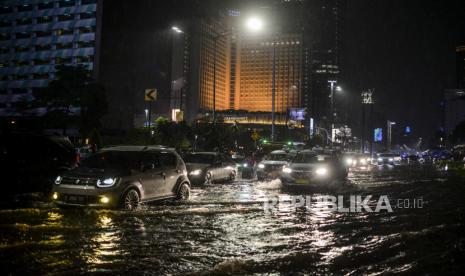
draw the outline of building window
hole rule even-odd
[[[74,19],[74,15],[68,14],[63,14],[58,16],[58,21],[69,21]]]
[[[47,79],[49,78],[49,74],[47,73],[42,73],[40,74],[33,74],[33,79]]]
[[[79,28],[79,32],[80,34],[91,33],[95,32],[95,28],[94,27],[86,26],[88,27],[83,27]]]
[[[35,59],[34,61],[34,65],[48,65],[50,64],[50,60],[48,59]]]
[[[9,40],[10,36],[8,34],[2,33],[0,35],[0,41],[2,41]]]
[[[80,19],[85,19],[96,18],[96,16],[95,12],[88,12],[84,13],[81,13],[80,15]]]
[[[29,61],[23,60],[19,60],[13,63],[15,63],[15,66],[25,66],[29,65]]]
[[[71,42],[67,43],[62,43],[56,44],[56,49],[72,49],[73,47],[73,43]]]
[[[37,23],[49,23],[53,22],[53,17],[49,16],[45,16],[37,18]]]
[[[55,57],[55,64],[68,64],[72,63],[72,58],[61,58],[57,57],[56,59]]]
[[[21,46],[17,46],[19,47],[15,47],[14,49],[16,53],[27,52],[29,51],[29,48],[27,47]]]
[[[41,45],[36,45],[35,48],[36,51],[40,51],[51,50],[52,48],[53,47],[49,44],[43,44]]]
[[[27,94],[28,92],[27,88],[13,88],[12,90],[12,94]]]
[[[73,0],[63,0],[65,1],[60,1],[59,3],[59,7],[68,7],[73,6],[75,5],[75,1]]]
[[[57,29],[53,31],[56,36],[67,35],[71,35],[75,32],[74,31],[73,29]]]
[[[25,5],[21,5],[17,6],[18,12],[32,11],[33,7],[32,5],[24,4]]]
[[[17,33],[15,34],[16,38],[17,39],[21,39],[30,38],[31,36],[31,34],[26,32],[20,32],[22,33]]]
[[[24,18],[22,19],[18,19],[16,22],[17,25],[25,25],[32,24],[32,18]]]
[[[51,36],[52,34],[52,32],[50,31],[37,31],[36,34],[37,37],[44,37]]]
[[[96,3],[96,0],[81,0],[81,5],[94,4]]]
[[[78,48],[83,48],[94,47],[94,41],[80,41],[82,42],[78,42]]]
[[[0,27],[9,27],[11,26],[11,22],[6,20],[1,20],[0,23]]]
[[[12,7],[7,7],[3,6],[5,7],[0,8],[0,14],[3,14],[12,13],[13,11]]]
[[[49,9],[53,8],[53,2],[42,2],[44,3],[39,3],[38,6],[39,11],[41,9]]]
[[[82,57],[77,57],[76,59],[77,63],[83,63],[92,62],[93,60],[93,56],[80,56]]]

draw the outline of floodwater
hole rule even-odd
[[[268,182],[240,180],[230,184],[216,184],[192,190],[191,199],[185,203],[167,201],[162,203],[146,205],[134,212],[87,209],[60,209],[34,195],[28,195],[15,202],[1,205],[0,214],[0,263],[3,274],[22,275],[57,274],[129,274],[133,275],[190,274],[195,275],[222,274],[345,274],[349,275],[395,273],[412,274],[458,274],[465,270],[465,180],[427,167],[374,168],[351,171],[344,186],[329,190],[284,192],[279,180]],[[385,209],[378,212],[345,212],[330,207],[320,199],[329,196],[341,196],[347,207],[351,195],[372,196],[368,201],[373,208],[381,196],[388,198],[392,213]],[[311,197],[312,203],[307,206],[294,206],[289,200],[299,195]],[[282,203],[267,208],[275,197]]]

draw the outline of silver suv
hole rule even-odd
[[[112,208],[119,207],[130,210],[137,209],[142,202],[174,198],[185,200],[189,198],[190,192],[190,183],[188,179],[186,167],[182,159],[174,150],[160,146],[117,146],[106,148],[83,160],[80,166],[57,177],[53,186],[52,195],[54,201],[59,205],[84,206]]]

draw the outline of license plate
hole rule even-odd
[[[296,183],[299,184],[307,184],[310,182],[306,179],[296,179]]]

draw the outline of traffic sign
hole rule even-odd
[[[256,141],[260,139],[260,136],[258,132],[257,131],[253,131],[253,132],[251,136],[252,140]]]
[[[155,101],[157,98],[157,89],[146,89],[145,92],[145,101]]]

